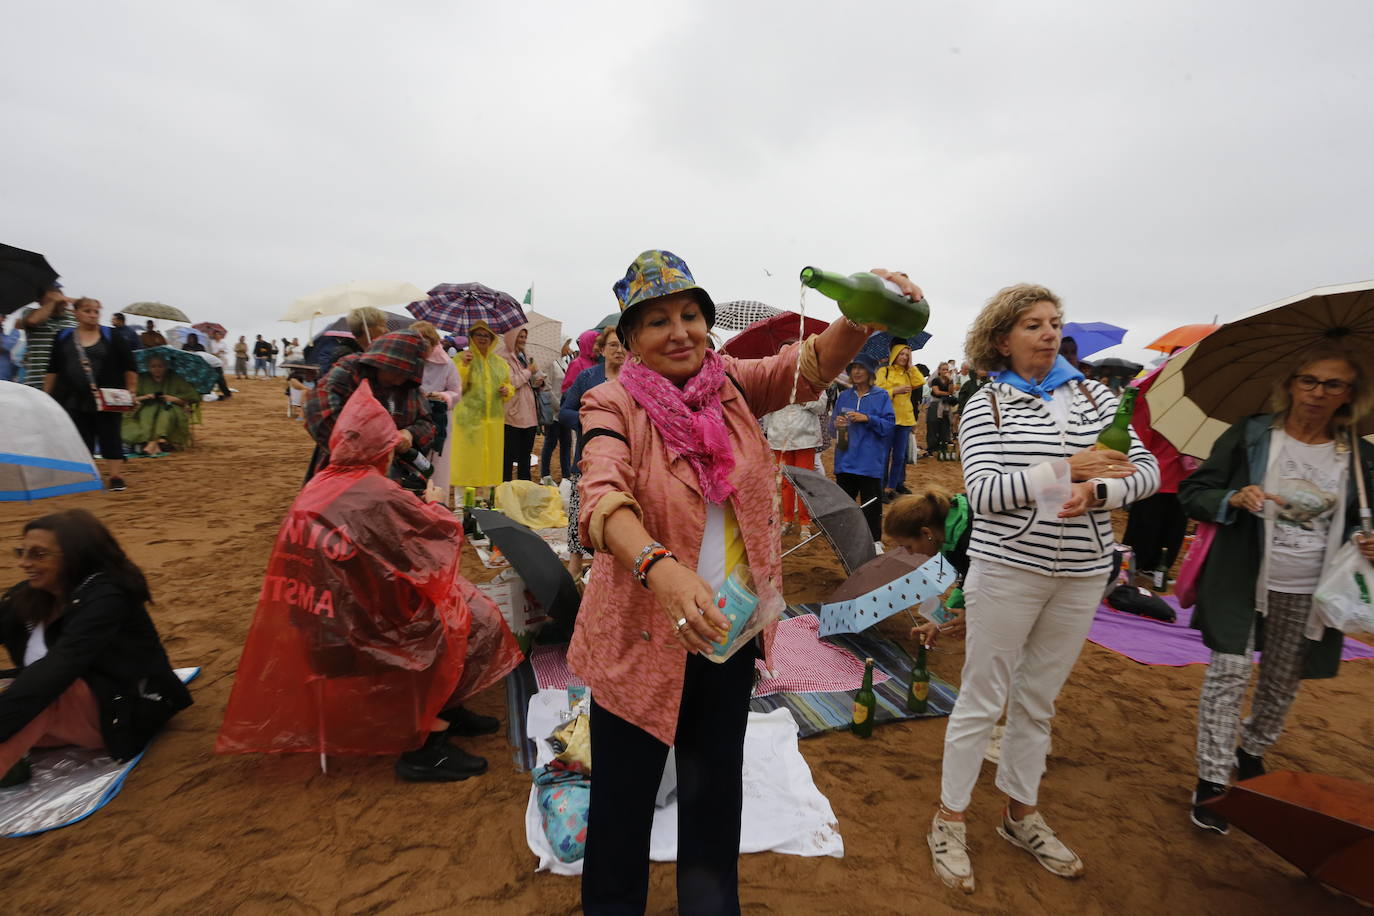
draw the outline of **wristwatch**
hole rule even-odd
[[[1093,478],[1088,481],[1092,486],[1092,490],[1095,500],[1099,502],[1104,502],[1107,498],[1108,493],[1107,480],[1100,478]]]

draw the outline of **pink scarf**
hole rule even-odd
[[[701,367],[682,390],[663,376],[634,359],[627,361],[619,374],[619,381],[645,411],[670,450],[688,461],[696,473],[706,499],[713,504],[720,504],[737,492],[728,479],[734,465],[734,457],[723,415],[719,392],[726,379],[723,361],[715,351],[707,350]]]

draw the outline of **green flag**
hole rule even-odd
[[[531,284],[524,295],[523,304],[527,306],[532,305],[533,293],[533,285]]]

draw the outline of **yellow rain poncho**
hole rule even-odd
[[[462,382],[462,395],[453,412],[452,440],[452,484],[456,487],[478,487],[499,485],[503,479],[505,403],[512,393],[509,367],[495,340],[485,354],[480,353],[475,345],[470,347],[471,361],[465,364],[460,356],[454,360]]]

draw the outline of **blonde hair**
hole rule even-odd
[[[894,500],[887,508],[883,522],[883,532],[893,538],[919,538],[922,527],[940,532],[943,538],[944,522],[951,508],[953,493],[939,486],[929,486],[923,494],[903,495]]]
[[[349,330],[357,341],[366,348],[371,344],[376,336],[381,336],[372,332],[380,328],[383,334],[387,327],[387,318],[386,313],[376,307],[362,307],[353,309],[349,312],[346,319]]]
[[[431,350],[440,344],[440,335],[437,328],[430,322],[421,320],[412,323],[409,329],[418,333],[426,342],[429,346]]]
[[[1062,318],[1062,307],[1060,299],[1045,287],[1031,284],[1019,284],[1002,289],[990,299],[975,319],[968,332],[964,349],[966,357],[973,367],[991,372],[1008,368],[1007,360],[998,349],[998,342],[1012,331],[1022,314],[1038,302],[1047,301],[1054,305],[1058,314]]]
[[[1307,367],[1324,360],[1338,360],[1346,363],[1355,373],[1352,400],[1337,410],[1332,421],[1335,426],[1341,428],[1360,423],[1374,408],[1374,382],[1356,351],[1350,347],[1335,340],[1321,342],[1299,352],[1288,364],[1288,371],[1276,378],[1271,391],[1269,406],[1271,411],[1284,417],[1292,408],[1291,381]]]

